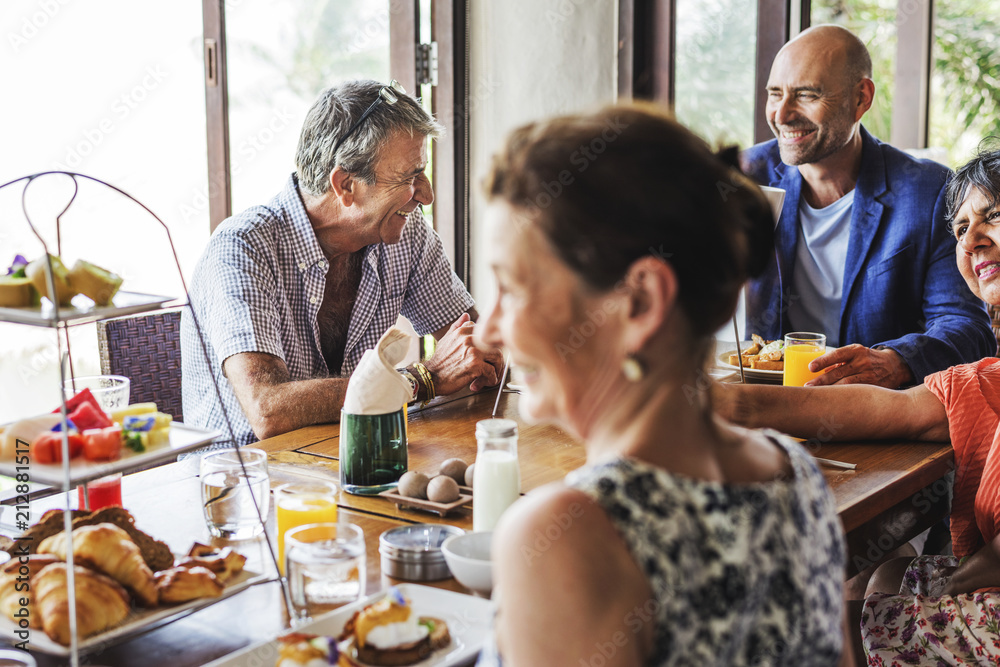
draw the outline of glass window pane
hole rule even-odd
[[[5,3],[0,21],[5,44],[0,59],[0,85],[8,93],[0,127],[0,183],[44,170],[69,170],[101,178],[136,197],[164,220],[170,229],[184,272],[189,273],[208,235],[206,144],[201,0],[178,0],[168,3],[139,3],[128,0],[93,0],[83,3],[13,0]],[[82,184],[76,201],[63,219],[62,254],[69,263],[82,258],[116,271],[126,279],[124,289],[180,297],[180,280],[162,228],[143,210],[112,191],[88,182]],[[0,422],[51,409],[58,400],[58,360],[52,331],[0,323]],[[32,234],[21,211],[20,186],[0,190],[0,273],[4,273],[16,252],[32,258],[42,255],[42,246]],[[49,244],[55,245],[54,217],[69,198],[67,181],[40,181],[29,190],[29,210]],[[74,365],[78,374],[99,372],[95,332],[93,326],[71,328]]]
[[[929,122],[929,147],[942,147],[946,153],[946,163],[956,169],[971,158],[983,137],[1000,137],[1000,44],[997,39],[1000,29],[994,0],[936,0],[934,6],[936,14]]]
[[[240,0],[226,3],[226,19],[233,210],[239,212],[251,206],[266,203],[279,191],[294,168],[294,156],[300,129],[306,113],[320,91],[340,81],[363,78],[387,81],[389,76],[389,0]]]
[[[675,63],[675,113],[679,120],[711,143],[735,143],[745,148],[753,144],[757,3],[748,3],[743,0],[677,0],[677,39]]]
[[[854,33],[866,44],[872,58],[873,76],[876,92],[872,108],[866,113],[862,122],[865,128],[882,141],[889,141],[891,136],[891,120],[897,45],[896,14],[897,0],[811,0],[811,25],[830,23],[841,25]]]

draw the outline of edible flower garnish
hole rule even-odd
[[[135,431],[140,432],[153,430],[155,423],[155,417],[144,415],[130,415],[125,417],[122,424],[124,429],[128,431]]]
[[[70,431],[78,431],[76,424],[72,420],[67,417],[66,421],[67,429]],[[61,432],[63,429],[63,422],[58,422],[52,427],[51,431],[56,432]]]
[[[394,603],[400,606],[406,606],[407,602],[402,593],[395,587],[391,587],[387,593],[387,597]]]
[[[25,268],[29,262],[23,255],[17,254],[14,259],[12,264],[8,269],[6,273],[7,276],[11,276],[17,278],[22,278],[26,277]]]

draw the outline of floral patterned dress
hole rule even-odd
[[[817,465],[799,444],[776,432],[745,432],[748,438],[768,438],[788,452],[795,477],[751,484],[720,484],[679,476],[635,459],[619,459],[571,473],[566,484],[587,493],[604,509],[648,579],[657,601],[653,650],[645,664],[738,667],[745,665],[785,665],[797,667],[836,665],[842,649],[842,585],[844,566],[844,543],[833,497]]]
[[[948,414],[950,438],[955,452],[956,470],[951,519],[952,546],[957,557],[941,556],[922,556],[915,559],[905,571],[899,594],[874,594],[865,601],[861,629],[868,665],[890,667],[909,665],[1000,666],[1000,589],[985,589],[954,596],[943,595],[952,572],[959,565],[959,558],[971,555],[995,537],[1000,520],[1000,359],[985,359],[975,363],[957,366],[927,377],[924,385],[940,399]]]
[[[959,565],[959,560],[951,556],[922,556],[915,559],[905,573],[899,594],[875,594],[866,599],[862,616],[862,630],[869,666],[900,667],[910,665],[958,666],[973,665],[1000,665],[1000,590],[986,590],[955,596],[941,596],[952,570]]]

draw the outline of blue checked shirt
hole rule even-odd
[[[187,423],[220,431],[228,438],[228,428],[212,382],[214,376],[240,446],[257,440],[227,380],[221,373],[222,364],[229,356],[245,352],[264,352],[284,360],[292,381],[350,375],[367,349],[373,348],[383,333],[395,323],[399,314],[410,320],[418,334],[424,335],[445,327],[474,305],[473,299],[449,265],[438,235],[428,226],[418,210],[411,215],[398,244],[377,244],[366,247],[358,293],[349,324],[343,366],[330,370],[322,354],[317,316],[323,299],[329,263],[320,248],[297,189],[297,179],[294,173],[283,191],[266,206],[257,206],[224,221],[215,231],[197,265],[190,285],[189,298],[201,327],[210,360],[207,364],[192,317],[186,310],[182,319],[183,408]]]

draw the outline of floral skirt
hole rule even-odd
[[[994,591],[948,596],[941,595],[952,571],[958,564],[958,559],[948,556],[922,556],[915,559],[905,573],[899,594],[874,594],[865,600],[861,630],[869,666],[894,667],[908,665],[956,666],[979,665],[1000,666],[1000,592]]]

